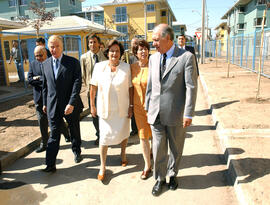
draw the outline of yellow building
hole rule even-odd
[[[144,0],[114,0],[110,3],[106,3],[99,5],[104,8],[104,24],[105,26],[126,34],[126,36],[121,38],[124,44],[126,50],[130,41],[133,37],[137,37],[146,39],[152,46],[152,34],[153,28],[157,25],[161,23],[165,23],[171,26],[173,21],[176,21],[176,19],[167,1],[168,0],[152,0],[148,1]]]
[[[216,38],[217,42],[218,44],[217,45],[219,49],[221,46],[221,56],[225,56],[226,55],[227,47],[227,39],[228,35],[227,28],[227,24],[226,22],[222,22],[222,23],[218,25],[215,29],[216,31],[217,29]]]

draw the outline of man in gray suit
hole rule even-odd
[[[160,24],[154,28],[152,37],[154,45],[158,52],[150,56],[149,65],[149,73],[146,93],[145,108],[147,112],[148,122],[151,126],[153,138],[154,173],[156,182],[151,193],[155,196],[160,195],[163,187],[166,183],[166,174],[171,178],[168,185],[169,189],[174,190],[178,187],[177,176],[185,139],[186,127],[190,126],[192,121],[192,117],[194,113],[197,91],[197,71],[195,61],[193,54],[177,47],[173,44],[174,34],[172,28],[165,24]],[[170,154],[168,159],[168,143],[170,150]]]

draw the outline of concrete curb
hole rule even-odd
[[[237,163],[236,165],[236,160],[231,160],[235,158],[232,152],[231,154],[231,150],[226,148],[231,148],[231,147],[228,141],[228,136],[227,134],[231,132],[229,132],[223,127],[222,122],[219,121],[219,118],[214,109],[213,109],[211,97],[208,93],[208,88],[206,83],[202,75],[200,74],[199,80],[202,86],[203,90],[204,93],[207,98],[207,103],[209,108],[210,107],[212,119],[216,126],[216,130],[219,138],[219,143],[224,154],[225,159],[227,164],[228,173],[228,177],[231,182],[234,186],[235,192],[240,204],[244,205],[249,204],[247,198],[246,200],[244,192],[241,186],[238,182],[240,176],[244,176],[240,168],[239,170]]]
[[[13,163],[18,159],[27,155],[34,151],[40,145],[41,139],[41,135],[40,137],[33,141],[21,148],[20,148],[17,150],[1,157],[0,162],[0,176],[1,174],[3,169],[7,167]],[[80,115],[80,120],[81,120],[89,114],[90,114],[90,112],[89,108],[85,108]]]

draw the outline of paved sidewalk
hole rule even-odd
[[[251,77],[256,80],[256,75],[239,68],[232,66],[232,75],[235,77],[226,79],[222,76],[226,75],[226,64],[219,65],[219,69],[215,68],[215,62],[200,65],[200,77],[199,81],[203,87],[204,93],[208,103],[208,111],[212,116],[214,123],[212,127],[218,133],[218,142],[225,156],[229,175],[235,189],[237,197],[241,204],[254,204],[263,205],[270,204],[270,155],[269,151],[270,143],[269,108],[270,104],[267,101],[270,97],[269,90],[263,93],[263,97],[266,101],[266,104],[254,104],[253,110],[249,107],[247,110],[245,106],[249,101],[244,100],[238,96],[236,91],[243,92],[244,83],[250,84],[252,81],[246,81],[247,77]],[[35,149],[38,144],[31,142],[28,146],[24,147],[13,153],[13,160],[27,154]],[[130,168],[137,174],[131,174],[129,179],[135,179],[136,183],[142,183],[137,180],[141,167],[135,166]],[[230,87],[230,80],[238,81],[243,84],[241,88],[237,87]],[[270,79],[263,79],[262,85],[264,90],[268,89]],[[120,184],[125,179],[120,177],[116,179],[114,174],[110,173],[114,179],[114,183]],[[150,191],[154,179],[151,179],[152,183],[149,183],[141,190]],[[197,110],[195,119],[205,114],[201,110]],[[97,153],[85,157],[97,159]],[[142,159],[132,155],[130,157],[137,161]],[[120,172],[116,176],[121,176],[120,173],[124,174],[127,172],[116,169]],[[204,131],[203,125],[195,132]],[[131,183],[129,188],[135,188],[135,184]],[[83,144],[88,148],[94,148],[88,144]],[[197,126],[191,127],[191,133]],[[129,141],[136,145],[138,141]],[[97,173],[98,167],[94,168],[95,174]],[[261,111],[265,108],[265,112],[262,116]],[[110,192],[110,189],[105,188],[105,192]],[[101,200],[97,195],[95,200]],[[116,163],[118,159],[112,159]],[[72,177],[69,173],[66,177]],[[2,160],[11,161],[7,158]],[[96,160],[93,165],[97,166]],[[118,189],[115,192],[124,190]],[[136,148],[131,146],[131,150]],[[10,164],[7,162],[1,164]],[[81,167],[86,165],[77,165]],[[250,91],[253,95],[254,91]],[[91,178],[95,178],[94,174]],[[89,167],[90,171],[93,168]],[[72,172],[73,168],[69,170]],[[259,122],[256,120],[262,120]],[[189,148],[185,147],[185,150]],[[64,181],[67,179],[61,179]]]
[[[229,87],[230,78],[225,78],[227,70],[227,64],[219,65],[217,69],[215,62],[209,63],[200,66],[200,81],[203,86],[205,95],[208,100],[208,106],[212,108],[211,111],[213,119],[216,125],[216,129],[219,137],[219,142],[226,158],[230,177],[234,186],[238,198],[241,204],[252,204],[265,205],[270,204],[270,154],[269,150],[270,146],[270,133],[269,124],[270,120],[269,116],[270,104],[269,100],[270,96],[269,89],[270,79],[262,78],[261,91],[265,104],[255,103],[251,100],[247,101],[251,96],[255,96],[256,93],[249,89],[249,92],[239,88],[238,86],[246,87],[250,84],[256,84],[257,75],[236,66],[231,65],[231,78],[235,78],[241,85]],[[254,103],[251,108],[249,102]],[[220,81],[221,87],[216,81]],[[233,150],[229,148],[238,148]],[[228,81],[227,85],[224,81]],[[238,95],[233,93],[239,93],[239,97]],[[235,108],[227,108],[231,106]],[[236,113],[236,106],[238,110]]]

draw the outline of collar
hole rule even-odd
[[[179,46],[180,49],[184,49],[184,51],[186,46],[181,46],[183,47]]]
[[[165,59],[168,59],[172,57],[175,47],[174,43],[171,48],[166,52],[167,58]]]
[[[63,54],[60,54],[62,55],[58,58],[58,59],[60,63],[63,56]],[[53,62],[57,59],[53,56],[52,55]]]

